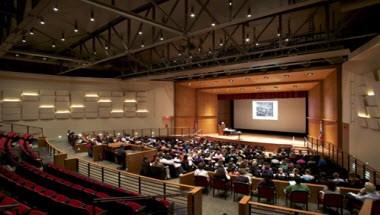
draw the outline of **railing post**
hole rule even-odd
[[[335,163],[337,159],[335,161],[335,147],[336,146],[332,145],[332,159]]]
[[[166,183],[164,183],[163,186],[163,190],[164,200],[166,200]]]
[[[88,166],[88,171],[87,169],[88,173],[88,177],[90,177],[90,161],[87,166]]]
[[[372,174],[373,178],[373,183],[376,187],[377,183],[377,173],[375,169]]]
[[[158,137],[162,136],[161,135],[161,128],[158,128]]]
[[[101,177],[103,184],[104,182],[104,167],[102,167],[101,170]]]
[[[366,164],[363,164],[362,178],[365,179],[367,178],[365,178],[366,174],[365,176],[366,170]]]
[[[145,136],[144,135],[144,129],[141,129],[141,137]]]
[[[140,195],[141,193],[141,177],[138,177],[138,191]]]
[[[357,165],[357,161],[355,157],[354,161],[355,167],[355,174],[357,174],[357,168],[358,170]]]
[[[249,210],[251,210],[249,202],[250,200],[250,196],[243,196],[243,197],[239,202],[239,211],[238,215],[249,215],[251,211]]]
[[[342,156],[341,161],[341,165],[344,169],[344,153],[342,149],[341,154],[341,158]]]
[[[121,185],[121,173],[122,172],[118,171],[118,186],[120,189]]]
[[[347,168],[349,174],[351,168],[350,161],[350,156],[347,152],[347,165],[348,167]]]
[[[27,132],[25,133],[29,134],[30,132],[30,127],[29,126],[25,127],[27,128]]]
[[[15,131],[14,130],[14,126],[15,125],[11,124],[11,132]]]

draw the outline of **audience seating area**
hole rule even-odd
[[[170,214],[173,208],[173,203],[166,200],[148,196],[147,197],[91,179],[77,173],[60,168],[52,164],[43,165],[39,156],[30,146],[35,140],[29,135],[19,136],[15,133],[11,132],[6,135],[0,136],[0,156],[2,163],[0,167],[0,189],[6,194],[0,195],[1,205],[9,205],[9,208],[3,214],[84,214],[88,215],[107,214]],[[130,197],[126,200],[98,202],[94,203],[94,200],[114,197]],[[8,194],[15,199],[5,196]]]

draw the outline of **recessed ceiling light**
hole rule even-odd
[[[280,37],[282,35],[279,33],[277,33],[277,37]]]
[[[314,74],[315,73],[309,72],[305,74],[308,76],[313,76]]]
[[[229,79],[229,81],[231,84],[234,80],[233,79]]]
[[[213,22],[212,24],[211,22],[211,26],[214,27],[217,25]]]
[[[53,9],[54,12],[58,12],[59,10],[58,6],[56,5],[58,4],[55,4],[52,9]]]
[[[290,40],[291,39],[287,38],[286,37],[285,42],[289,42]]]
[[[52,43],[51,47],[54,48],[56,48],[56,44],[54,43]]]
[[[47,57],[45,57],[41,58],[45,61],[47,60]]]
[[[94,11],[95,10],[91,9],[90,16],[90,20],[91,22],[95,22]]]
[[[15,56],[18,57],[19,57],[19,54],[16,53]]]
[[[255,45],[258,46],[260,45],[257,41]]]
[[[22,41],[22,43],[26,43],[27,41],[25,37],[26,36],[23,36]]]
[[[138,35],[142,35],[144,33],[141,31],[142,30],[138,31]]]
[[[32,28],[29,32],[30,35],[35,35],[34,31],[33,30]]]
[[[65,36],[63,32],[61,36],[61,41],[64,42],[65,42],[66,38],[65,40]]]

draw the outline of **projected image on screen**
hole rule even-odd
[[[253,101],[252,104],[253,119],[272,120],[277,120],[278,118],[278,102],[276,101]]]

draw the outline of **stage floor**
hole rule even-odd
[[[300,137],[295,137],[279,135],[258,134],[251,133],[241,134],[239,139],[238,135],[231,135],[229,136],[219,135],[216,133],[213,133],[209,134],[204,134],[200,136],[206,136],[228,140],[235,140],[249,142],[255,143],[278,144],[288,144],[297,147],[303,147],[304,145],[304,139]]]

